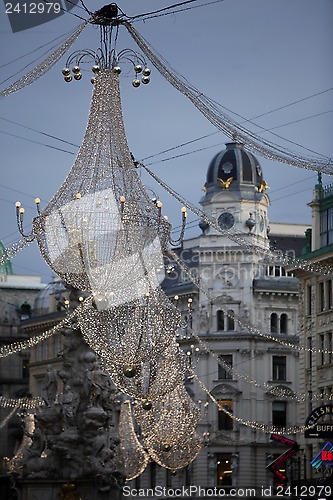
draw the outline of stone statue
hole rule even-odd
[[[47,369],[46,380],[43,386],[42,390],[43,398],[47,405],[48,406],[54,406],[57,399],[58,391],[58,383],[57,374],[56,370],[51,366],[53,365],[48,365]]]

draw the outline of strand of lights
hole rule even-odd
[[[48,204],[33,221],[33,230],[43,257],[50,267],[65,281],[78,289],[92,292],[107,308],[130,300],[137,289],[139,294],[149,291],[149,283],[155,289],[163,278],[160,272],[163,267],[162,250],[169,240],[170,224],[161,216],[159,208],[149,197],[135,167],[127,142],[123,118],[118,74],[103,68],[96,75],[88,120],[83,141],[74,163],[63,184]],[[102,304],[97,304],[98,308],[104,308]]]
[[[174,445],[169,447],[164,445],[160,441],[156,442],[149,442],[149,454],[154,461],[163,467],[174,471],[181,469],[189,465],[195,459],[202,448],[203,444],[202,438],[195,432],[193,434],[184,436]]]
[[[253,379],[248,375],[239,371],[232,367],[221,358],[213,349],[208,343],[199,338],[191,328],[188,329],[192,336],[206,352],[210,354],[224,370],[240,379],[244,380],[248,383],[258,388],[262,388],[269,391],[272,395],[281,397],[285,397],[295,399],[298,401],[305,401],[306,399],[305,394],[300,394],[292,392],[289,388],[284,388],[273,386],[265,382],[259,382]]]
[[[230,318],[236,320],[241,328],[246,330],[250,333],[257,335],[261,337],[297,351],[302,352],[322,353],[329,354],[333,353],[333,350],[326,349],[307,347],[297,345],[294,343],[286,341],[268,334],[263,333],[258,329],[245,322],[232,312],[232,314],[220,304],[225,304],[227,300],[227,296],[220,295],[220,296],[214,298],[205,285],[199,279],[192,275],[190,270],[182,260],[178,257],[176,253],[170,250],[168,252],[186,274],[196,287],[206,295],[211,302],[218,303],[225,315]]]
[[[147,466],[150,459],[148,454],[140,443],[135,432],[130,401],[124,401],[121,406],[119,419],[118,430],[120,441],[120,447],[123,459],[124,459],[124,470],[126,481],[134,479],[143,473]]]
[[[16,405],[9,414],[1,421],[0,426],[0,430],[5,427],[8,422],[15,414],[18,409]],[[1,405],[1,401],[0,399],[0,403]]]
[[[63,328],[68,326],[69,322],[76,316],[77,313],[75,309],[69,314],[55,326],[39,335],[37,335],[26,340],[22,341],[15,342],[11,344],[0,347],[0,359],[14,354],[32,347],[45,340],[49,338]],[[13,401],[18,401],[17,399]],[[15,406],[18,404],[16,402]]]
[[[7,398],[3,396],[0,396],[0,406],[4,407],[5,408],[13,408],[16,410],[19,408],[29,410],[31,410],[45,405],[45,403],[42,398],[38,397],[30,398],[25,397],[23,398]]]
[[[253,379],[248,375],[238,371],[223,360],[206,341],[202,340],[190,327],[187,327],[192,336],[206,352],[216,359],[219,365],[227,372],[239,378],[256,387],[265,389],[269,391],[271,395],[292,399],[301,402],[312,402],[320,400],[332,400],[333,394],[323,393],[315,394],[310,398],[305,393],[292,391],[288,388],[284,388],[273,386],[264,382],[259,382]]]
[[[226,114],[220,111],[214,101],[208,98],[196,88],[186,82],[185,78],[175,72],[162,57],[154,53],[148,43],[135,29],[128,21],[122,22],[134,40],[142,51],[155,67],[167,81],[189,99],[200,112],[216,127],[228,137],[232,139],[245,144],[245,147],[251,151],[269,159],[294,166],[322,172],[328,174],[333,174],[332,163],[330,159],[323,163],[323,158],[313,157],[304,157],[298,154],[262,138],[253,132],[236,123]]]
[[[152,403],[152,407],[149,411],[145,402],[136,405],[134,409],[134,415],[140,426],[145,441],[145,445],[149,452],[150,446],[156,443],[163,443],[167,448],[176,445],[184,436],[193,434],[201,418],[201,413],[200,409],[192,400],[188,394],[183,384],[164,397],[162,401]]]
[[[80,25],[68,39],[49,56],[39,64],[33,69],[19,79],[1,92],[0,93],[0,99],[6,97],[11,94],[20,90],[31,84],[41,77],[54,66],[67,50],[71,47],[87,24],[88,24],[89,20],[84,23]]]
[[[246,420],[242,418],[235,415],[229,411],[213,396],[209,390],[201,380],[197,376],[194,371],[190,370],[193,376],[196,380],[203,391],[205,392],[218,408],[218,409],[222,411],[232,419],[241,424],[251,428],[257,430],[261,431],[267,434],[273,434],[287,435],[304,433],[307,430],[313,428],[315,424],[313,425],[295,426],[284,428],[264,424],[259,422]]]
[[[20,251],[26,247],[31,243],[31,240],[30,240],[26,238],[22,238],[22,239],[12,245],[4,250],[0,258],[0,265],[5,263],[13,257]]]
[[[220,234],[227,237],[231,240],[235,242],[243,248],[252,252],[261,257],[265,257],[266,261],[285,266],[290,266],[307,271],[323,275],[332,275],[333,271],[332,267],[318,264],[311,264],[309,261],[285,256],[282,252],[274,252],[267,248],[255,244],[250,241],[250,239],[246,239],[246,234],[239,231],[233,231],[229,229],[222,229],[215,220],[207,216],[204,212],[197,208],[190,202],[185,199],[173,189],[171,188],[147,167],[140,162],[139,164],[162,188],[181,203],[192,212],[213,228]]]
[[[7,467],[7,471],[14,472],[19,471],[22,465],[21,462],[25,452],[31,446],[32,442],[32,436],[35,429],[35,422],[33,413],[28,413],[27,415],[23,416],[24,428],[23,438],[19,447],[12,459],[8,461]]]

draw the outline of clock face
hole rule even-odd
[[[218,219],[218,223],[222,229],[229,229],[233,227],[234,223],[234,216],[229,212],[225,212],[221,214]]]

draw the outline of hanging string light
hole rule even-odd
[[[203,292],[208,297],[211,302],[217,303],[226,316],[232,319],[236,319],[240,327],[251,333],[266,339],[290,348],[296,351],[302,352],[325,353],[329,354],[333,352],[332,350],[312,347],[308,347],[297,345],[295,343],[287,341],[271,335],[263,333],[258,329],[243,320],[233,312],[233,313],[223,307],[222,303],[227,303],[228,299],[227,296],[220,295],[217,297],[213,296],[203,282],[192,274],[190,269],[178,256],[174,251],[170,250],[168,252],[173,259],[177,263],[199,290]]]
[[[246,250],[248,250],[265,259],[266,262],[270,262],[278,264],[281,266],[288,266],[299,269],[322,275],[333,275],[333,270],[331,266],[326,266],[316,263],[312,263],[306,259],[292,258],[285,255],[281,252],[274,252],[260,245],[253,243],[251,239],[246,238],[246,234],[240,231],[236,231],[228,229],[222,229],[215,220],[208,216],[203,212],[171,188],[147,167],[140,162],[138,164],[164,189],[172,196],[180,202],[193,213],[210,226],[220,234],[227,237],[238,244]]]
[[[137,31],[129,22],[124,20],[122,23],[142,51],[164,78],[191,101],[198,110],[216,127],[228,137],[244,144],[246,148],[253,152],[272,160],[277,161],[294,166],[322,172],[328,174],[333,174],[332,161],[329,159],[325,161],[320,157],[303,157],[297,153],[295,153],[269,142],[241,125],[236,123],[227,115],[219,109],[215,102],[208,98],[201,92],[174,71],[161,56],[154,53],[150,45]]]
[[[124,474],[127,482],[134,479],[143,473],[149,462],[149,456],[140,443],[137,437],[134,427],[131,405],[130,401],[126,400],[121,404],[118,428],[118,430],[120,441],[120,446],[124,467]]]
[[[0,99],[5,97],[22,89],[31,84],[41,77],[55,65],[58,61],[73,44],[81,33],[82,31],[89,22],[89,20],[87,20],[77,28],[71,36],[59,47],[49,56],[39,64],[33,69],[11,85],[2,91],[0,93]]]
[[[298,434],[303,433],[307,430],[313,428],[315,424],[311,425],[298,426],[294,426],[285,428],[268,425],[259,422],[246,420],[242,418],[235,415],[226,409],[212,394],[205,385],[192,370],[193,379],[194,377],[201,388],[215,404],[219,409],[219,410],[224,412],[229,417],[239,423],[253,429],[261,431],[267,434],[278,434],[282,435]]]
[[[9,247],[5,248],[2,253],[0,257],[0,265],[5,263],[13,257],[20,251],[28,246],[31,242],[32,241],[28,239],[30,238],[23,238],[16,242]]]

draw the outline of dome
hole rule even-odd
[[[263,192],[267,186],[263,179],[262,170],[258,161],[254,155],[244,149],[242,144],[234,142],[226,144],[225,150],[218,153],[211,161],[208,168],[205,186],[205,193],[227,190],[236,192],[239,191],[243,196],[246,192],[249,194],[255,192]]]
[[[66,287],[65,283],[60,280],[59,278],[55,278],[53,282],[50,283],[36,296],[34,304],[34,313],[38,316],[50,313],[52,309],[52,304],[51,297],[60,297],[66,291]]]

